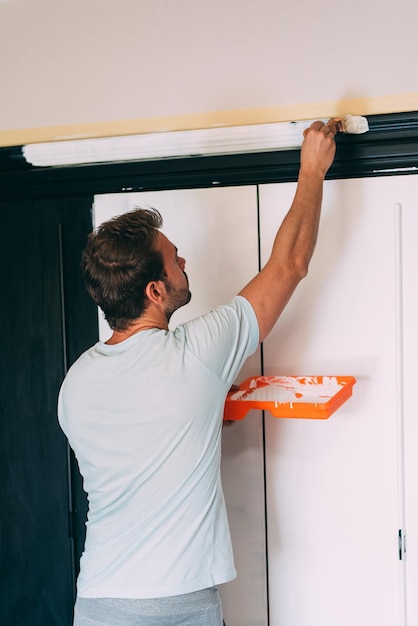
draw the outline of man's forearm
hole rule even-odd
[[[273,264],[289,266],[289,269],[294,268],[297,277],[303,278],[307,273],[309,264],[315,248],[319,227],[322,201],[324,177],[322,173],[305,171],[301,169],[299,176],[296,193],[290,209],[283,221],[279,229],[274,242],[270,259]]]

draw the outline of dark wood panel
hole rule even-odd
[[[85,295],[78,269],[80,250],[91,227],[90,200],[85,200],[77,205],[50,200],[46,202],[19,203],[15,202],[0,205],[2,227],[0,233],[0,283],[2,292],[0,318],[3,334],[0,355],[0,482],[0,623],[9,626],[64,626],[71,624],[76,563],[69,523],[69,504],[71,500],[82,509],[83,499],[77,474],[72,480],[68,470],[68,445],[57,423],[56,412],[57,394],[65,372],[66,357],[73,360],[92,341],[85,331],[86,309],[96,315],[95,309]],[[67,282],[64,292],[68,317],[73,315],[64,334],[62,302],[62,274]],[[60,227],[63,233],[61,254],[59,238]]]

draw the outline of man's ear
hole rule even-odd
[[[161,281],[150,281],[147,285],[145,289],[145,293],[150,302],[157,304],[161,304],[163,297],[164,299],[165,291],[164,283]]]

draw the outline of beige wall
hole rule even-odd
[[[0,0],[0,116],[1,122],[0,145],[10,144],[13,139],[37,141],[65,136],[112,134],[168,129],[303,119],[349,113],[365,114],[418,109],[417,73],[418,43],[418,3],[414,0],[350,0],[321,0],[315,3],[310,0]]]

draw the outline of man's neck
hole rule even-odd
[[[117,344],[125,340],[133,335],[145,330],[155,329],[168,330],[168,321],[160,314],[151,314],[151,312],[146,312],[143,316],[133,321],[127,329],[122,331],[114,330],[112,335],[105,343],[109,345]]]

